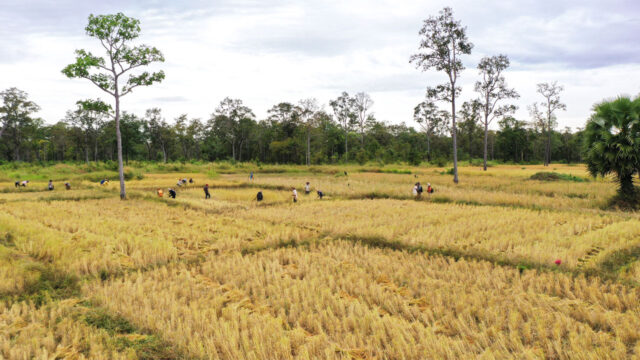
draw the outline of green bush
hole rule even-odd
[[[438,167],[443,167],[447,166],[448,162],[449,161],[445,158],[443,157],[439,157],[432,160],[431,163],[437,166]]]

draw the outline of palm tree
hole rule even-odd
[[[633,184],[633,177],[636,173],[640,173],[640,96],[633,101],[628,97],[621,97],[612,101],[608,101],[595,105],[594,113],[587,123],[585,130],[585,159],[591,176],[615,174],[619,183],[618,199],[632,207],[636,207],[638,202],[638,194]]]

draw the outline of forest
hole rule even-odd
[[[412,164],[429,163],[443,166],[451,160],[451,136],[447,113],[424,127],[425,122],[417,122],[417,127],[378,120],[372,110],[373,101],[367,93],[348,94],[344,92],[326,107],[320,106],[315,99],[305,99],[297,103],[281,102],[269,109],[267,119],[257,119],[252,109],[239,99],[224,98],[207,119],[191,118],[186,112],[174,119],[165,119],[160,107],[148,109],[144,114],[123,113],[120,122],[124,160],[171,161],[210,161],[225,160],[288,164],[389,163],[404,162]],[[115,124],[110,106],[97,99],[79,100],[76,108],[68,110],[65,117],[56,122],[36,117],[39,106],[29,98],[28,93],[15,87],[1,91],[0,117],[1,123],[0,161],[51,162],[91,162],[116,160]],[[498,129],[488,131],[487,153],[489,161],[509,163],[542,163],[544,159],[547,136],[544,125],[537,121],[504,116],[497,121]],[[458,155],[461,160],[480,161],[483,155],[483,130],[480,109],[472,102],[467,102],[459,110],[457,127]],[[582,131],[552,128],[551,133],[551,161],[569,163],[581,162]],[[348,117],[346,131],[340,120],[341,115]],[[416,121],[420,120],[421,113],[416,106]],[[345,132],[348,138],[345,152]]]

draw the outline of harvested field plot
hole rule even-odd
[[[119,201],[117,186],[83,182],[71,190],[41,191],[46,184],[36,181],[31,189],[6,188],[0,194],[0,358],[205,359],[420,359],[500,358],[609,359],[634,358],[639,354],[640,221],[637,214],[603,210],[599,207],[616,185],[599,179],[588,187],[561,179],[554,184],[527,179],[537,171],[495,167],[496,177],[463,168],[466,183],[454,188],[433,168],[412,168],[412,174],[349,171],[340,177],[333,167],[277,174],[255,174],[253,181],[238,173],[214,174],[210,167],[204,172],[147,174],[128,182],[129,200]],[[409,190],[417,177],[436,185],[437,193],[414,200]],[[563,172],[582,177],[581,167],[562,168]],[[177,199],[168,198],[166,188],[177,188]],[[178,187],[172,184],[184,177],[194,180]],[[211,199],[204,199],[203,184],[209,184]],[[292,202],[292,186],[298,188],[298,203]],[[312,192],[305,196],[303,185],[309,180]],[[314,192],[319,188],[327,195],[321,201]],[[254,198],[259,190],[265,197],[260,203]],[[162,198],[156,194],[157,187],[166,190]],[[585,192],[584,198],[568,195]]]

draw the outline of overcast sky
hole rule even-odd
[[[80,99],[100,97],[112,101],[85,79],[66,79],[59,70],[74,60],[74,50],[81,47],[99,53],[99,44],[84,33],[88,15],[121,12],[141,20],[142,35],[138,42],[158,47],[164,54],[167,61],[159,66],[167,74],[164,82],[149,88],[139,88],[122,100],[122,109],[143,115],[146,108],[160,107],[169,122],[182,113],[206,120],[223,97],[241,98],[261,120],[271,106],[282,101],[296,102],[301,98],[315,97],[324,105],[344,91],[370,93],[375,103],[373,109],[377,118],[388,122],[413,124],[413,107],[423,99],[425,87],[445,82],[445,75],[436,72],[420,73],[407,60],[417,49],[422,21],[445,6],[452,6],[455,15],[467,28],[469,38],[474,44],[473,54],[463,59],[467,69],[462,73],[463,99],[474,97],[473,84],[478,77],[476,65],[483,56],[507,54],[513,63],[506,75],[508,83],[520,93],[518,119],[529,120],[527,105],[540,100],[535,91],[536,83],[557,81],[565,87],[562,97],[568,110],[559,114],[559,126],[582,127],[595,102],[620,95],[639,95],[640,88],[640,0],[582,0],[454,1],[354,0],[330,1],[252,0],[193,1],[149,0],[138,1],[0,0],[0,91],[13,86],[25,91],[43,108],[38,115],[50,123],[58,121]]]

